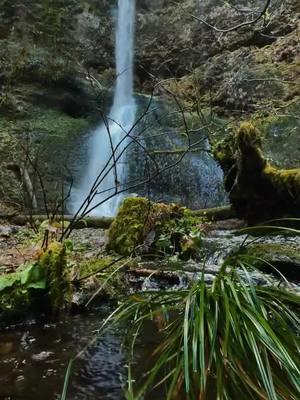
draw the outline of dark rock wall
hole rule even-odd
[[[199,17],[220,28],[226,28],[257,15],[263,3],[257,0],[249,0],[226,2],[215,0],[198,1],[194,0],[137,0],[136,47],[136,87],[139,92],[151,93],[154,83],[164,79],[164,87],[179,99],[188,115],[193,119],[200,109],[205,117],[198,125],[205,126],[212,143],[223,138],[235,124],[244,119],[252,119],[260,126],[265,136],[264,149],[276,165],[299,166],[300,154],[299,145],[293,145],[299,141],[299,24],[300,6],[298,0],[272,1],[272,6],[267,15],[256,24],[228,33],[220,33],[193,17]],[[85,162],[84,146],[86,135],[99,121],[98,107],[107,110],[111,103],[111,94],[104,88],[112,88],[115,79],[114,66],[114,29],[117,0],[68,0],[18,1],[0,0],[0,199],[22,203],[22,188],[13,175],[6,167],[8,160],[24,164],[29,168],[25,149],[30,147],[30,158],[37,159],[50,191],[57,195],[57,182],[71,179],[69,174],[61,173],[66,162],[76,176],[80,175]],[[165,101],[170,96],[158,88],[155,93]],[[169,149],[179,147],[180,135]],[[192,170],[191,177],[197,168],[190,165],[185,171]],[[190,160],[195,158],[200,161],[196,152]],[[177,183],[168,178],[174,187]]]

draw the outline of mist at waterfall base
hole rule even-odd
[[[107,120],[107,124],[100,125],[93,133],[90,138],[88,146],[89,154],[89,162],[87,170],[78,187],[75,187],[71,196],[70,207],[73,214],[79,209],[89,194],[93,186],[96,187],[94,197],[93,195],[87,209],[91,210],[88,215],[102,216],[114,216],[122,198],[122,194],[114,195],[117,186],[118,191],[123,189],[126,182],[126,147],[128,143],[126,135],[131,129],[135,121],[136,109],[136,104],[133,95],[133,84],[134,76],[133,72],[134,44],[135,4],[135,0],[118,0],[118,17],[116,33],[116,70],[117,76],[115,92],[113,104]],[[99,185],[94,186],[96,181]]]

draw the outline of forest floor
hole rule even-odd
[[[42,237],[40,234],[36,234],[30,227],[13,225],[3,221],[2,223],[0,220],[0,274],[14,272],[19,266],[37,258],[41,251]],[[70,238],[72,242],[74,250],[74,256],[78,262],[83,262],[95,258],[104,252],[106,231],[102,229],[86,228],[85,229],[75,230],[72,233]]]
[[[29,227],[13,225],[0,220],[0,274],[14,272],[19,266],[38,258],[41,252],[43,237],[43,233],[36,233]],[[211,280],[218,270],[224,259],[244,243],[246,235],[237,235],[237,230],[243,226],[243,221],[235,219],[229,219],[209,224],[204,228],[205,232],[202,243],[201,256],[205,261],[205,272]],[[82,266],[99,268],[99,261],[107,259],[108,263],[117,256],[108,255],[105,250],[107,230],[96,228],[73,229],[70,239],[72,250],[68,254],[68,264],[79,274]],[[151,273],[151,269],[157,271],[154,277],[162,278],[172,271],[171,276],[177,275],[185,276],[187,281],[195,279],[194,274],[203,269],[202,262],[195,260],[182,261],[175,256],[166,255],[165,257],[153,260],[138,256],[134,258],[130,268],[127,268],[127,273],[145,277]],[[299,271],[300,265],[300,258],[295,256],[296,250],[300,245],[300,237],[285,237],[278,235],[251,239],[254,244],[268,245],[263,251],[268,252],[268,257],[278,263],[278,258],[286,265],[292,265],[295,270]],[[288,254],[278,255],[279,250],[285,252],[288,247]]]

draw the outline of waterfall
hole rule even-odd
[[[133,94],[133,85],[134,75],[133,71],[134,49],[135,1],[136,0],[118,0],[118,17],[116,33],[116,49],[115,54],[117,79],[113,104],[108,117],[108,123],[100,125],[93,133],[89,141],[90,156],[88,168],[86,173],[79,186],[73,190],[71,201],[71,208],[74,213],[78,210],[86,198],[98,177],[99,187],[97,189],[89,207],[91,209],[90,215],[107,216],[114,216],[122,198],[122,194],[117,195],[107,200],[106,199],[114,194],[116,186],[119,190],[125,187],[127,171],[126,162],[126,146],[128,142],[126,139],[122,141],[135,122],[136,106]],[[115,168],[113,160],[116,160]],[[103,202],[100,206],[96,205]]]

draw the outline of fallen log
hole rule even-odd
[[[236,217],[236,215],[234,211],[231,206],[225,206],[223,207],[218,207],[205,209],[195,210],[191,210],[191,214],[194,216],[201,217],[205,217],[210,220],[215,221],[217,221],[229,219]]]
[[[114,218],[106,217],[86,217],[79,220],[74,224],[74,229],[90,228],[94,228],[107,229],[109,228]],[[49,220],[48,215],[34,215],[30,216],[22,215],[19,215],[8,218],[10,222],[16,225],[23,226],[27,224],[32,222],[38,225],[44,221]],[[70,215],[66,215],[62,217],[61,216],[54,218],[54,221],[59,222],[63,221],[67,222],[71,222],[74,217]]]
[[[205,209],[195,210],[190,211],[192,215],[200,217],[205,217],[210,220],[217,221],[229,219],[235,217],[235,213],[230,206],[226,206],[222,207],[218,207]],[[95,217],[89,216],[78,220],[75,224],[73,229],[92,228],[108,229],[113,222],[114,218],[110,217]],[[16,225],[23,226],[32,222],[38,224],[50,219],[47,215],[29,215],[1,214],[0,217],[1,219],[5,219],[12,223]],[[53,220],[59,222],[63,220],[67,222],[72,221],[73,217],[72,215],[66,215],[62,216],[58,216]]]

